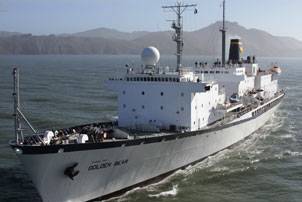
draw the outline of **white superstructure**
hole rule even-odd
[[[176,128],[186,131],[196,131],[221,119],[224,117],[230,103],[229,99],[232,95],[236,94],[240,100],[252,99],[256,102],[262,99],[272,99],[278,91],[277,72],[265,71],[260,70],[257,64],[249,62],[249,63],[226,65],[223,67],[220,65],[185,68],[181,68],[179,72],[166,72],[155,64],[151,65],[145,65],[145,68],[137,70],[129,69],[124,77],[108,79],[107,85],[110,89],[116,91],[118,95],[118,126],[124,128],[129,128],[138,130],[153,131],[168,130],[172,128]],[[152,48],[157,52],[159,50]]]

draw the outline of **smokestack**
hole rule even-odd
[[[236,64],[240,62],[241,60],[241,44],[240,39],[231,39],[229,54],[229,62],[233,64]]]

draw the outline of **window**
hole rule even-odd
[[[136,109],[132,109],[132,112],[136,112]]]
[[[145,107],[146,106],[142,105],[142,109],[145,109]]]
[[[163,106],[161,106],[160,109],[163,110]]]
[[[184,93],[182,91],[181,96],[184,97]]]
[[[163,94],[165,93],[161,92],[161,96],[165,95]]]
[[[181,111],[184,111],[184,107],[181,107]]]
[[[123,108],[126,108],[126,106],[127,105],[123,104]]]
[[[141,94],[144,95],[145,95],[145,92],[143,90]]]
[[[123,91],[123,95],[127,94],[125,93],[127,92]]]

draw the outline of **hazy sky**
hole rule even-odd
[[[113,28],[124,31],[134,31],[141,30],[156,31],[169,29],[170,23],[165,20],[174,19],[174,15],[163,11],[160,6],[168,4],[174,4],[177,0],[0,0],[0,30],[23,32],[37,34],[44,34],[71,33],[101,27]],[[276,35],[292,36],[302,40],[302,0],[227,0],[227,20],[232,21],[236,21],[245,27],[262,29]],[[221,19],[221,9],[220,7],[222,0],[186,0],[185,3],[197,3],[199,11],[198,15],[194,15],[192,11],[185,13],[185,30],[195,30],[208,25]]]

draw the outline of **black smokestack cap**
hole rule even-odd
[[[235,64],[239,63],[241,59],[241,44],[240,39],[231,39],[229,54],[229,62]]]

